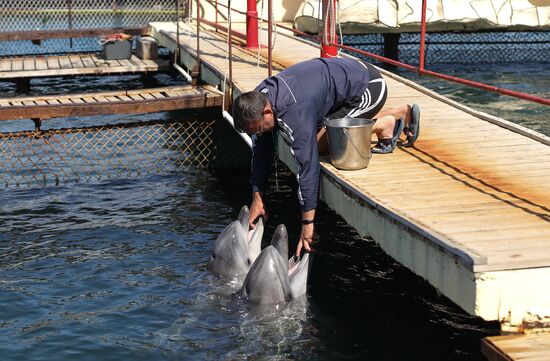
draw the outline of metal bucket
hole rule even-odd
[[[325,120],[326,128],[328,139],[331,162],[336,168],[344,170],[354,170],[366,168],[368,166],[371,156],[371,140],[373,120],[369,119],[344,117],[344,118]]]

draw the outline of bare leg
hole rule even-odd
[[[376,120],[373,126],[373,132],[377,135],[378,139],[385,139],[393,137],[393,131],[396,119],[405,119],[405,127],[409,125],[412,118],[411,105],[403,105],[398,107],[392,108],[384,108],[375,116]]]
[[[373,126],[372,131],[379,139],[384,138],[391,138],[393,135],[393,128],[397,119],[405,119],[405,127],[408,127],[412,119],[412,115],[411,106],[407,104],[394,108],[382,108],[375,117],[377,119]],[[388,119],[380,123],[383,118]]]
[[[393,132],[396,120],[395,116],[389,115],[384,115],[386,116],[378,117],[375,121],[372,131],[376,135],[378,139],[387,139],[393,137]]]

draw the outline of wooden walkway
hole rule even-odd
[[[12,80],[20,78],[29,78],[84,75],[114,74],[129,73],[143,73],[163,71],[169,69],[170,65],[168,60],[161,59],[153,60],[144,60],[140,59],[134,55],[129,59],[117,60],[104,60],[100,55],[93,53],[88,53],[84,54],[75,54],[48,56],[36,56],[20,57],[0,58],[0,80]]]
[[[528,335],[516,335],[487,337],[482,342],[482,352],[489,361],[546,361],[550,360],[550,334],[530,334]]]
[[[550,315],[550,157],[549,138],[492,116],[475,111],[436,94],[418,85],[387,72],[382,72],[389,85],[388,106],[416,103],[421,107],[421,134],[414,148],[399,148],[391,155],[374,155],[367,169],[356,171],[341,171],[334,168],[327,159],[322,160],[321,197],[361,233],[372,236],[387,253],[427,280],[466,311],[489,320],[499,320],[517,325],[528,312]],[[243,48],[237,38],[233,51],[233,78],[236,88],[235,95],[252,89],[267,76],[266,49],[259,53]],[[225,35],[205,28],[201,29],[200,50],[202,77],[212,83],[228,77],[228,66]],[[292,64],[319,56],[319,48],[290,36],[277,34],[274,52],[274,74]],[[196,42],[195,27],[185,25],[180,34],[184,61],[190,69],[194,62]],[[175,24],[154,23],[151,34],[163,45],[175,48]]]
[[[146,113],[179,109],[212,107],[222,105],[222,97],[220,92],[208,86],[199,88],[188,85],[186,86],[155,88],[126,91],[121,91],[64,95],[31,97],[0,98],[0,120],[31,118],[47,119],[57,117],[98,115],[107,114]]]

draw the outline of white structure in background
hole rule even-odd
[[[534,29],[550,29],[550,0],[428,0],[426,17],[429,31],[460,30],[511,30]],[[348,34],[374,32],[418,32],[420,28],[422,4],[421,0],[386,0],[372,1],[350,0],[339,0],[339,21],[342,27],[342,32]],[[306,32],[315,33],[322,17],[322,0],[305,0],[301,5],[294,19],[296,28]]]

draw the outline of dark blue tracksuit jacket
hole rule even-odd
[[[276,129],[290,146],[291,151],[299,166],[297,177],[299,187],[298,194],[303,212],[316,208],[317,203],[320,171],[316,134],[323,124],[323,118],[350,98],[359,97],[365,92],[369,81],[369,73],[363,64],[356,60],[340,58],[314,59],[296,64],[259,84],[255,90],[265,93],[268,97],[277,120]],[[258,137],[253,136],[253,152],[251,182],[253,191],[262,191],[269,175],[269,169],[274,153],[274,138],[269,134],[264,134]]]

